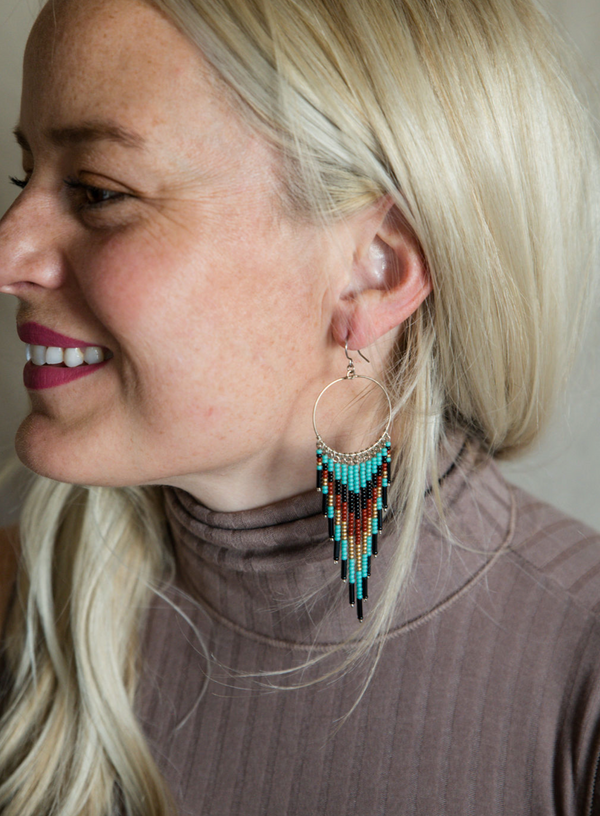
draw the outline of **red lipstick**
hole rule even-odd
[[[30,361],[26,363],[24,370],[24,384],[27,389],[32,390],[40,390],[57,386],[64,384],[93,373],[106,365],[108,361],[106,360],[96,364],[83,364],[77,367],[71,368],[54,365],[37,366]]]
[[[72,368],[61,365],[46,365],[42,366],[34,365],[30,360],[26,364],[24,370],[24,385],[29,390],[41,390],[65,384],[93,373],[106,365],[112,355],[111,351],[101,346],[108,358],[101,362],[93,364],[83,364]],[[66,336],[34,322],[28,322],[17,326],[17,332],[20,339],[27,344],[50,347],[69,348],[85,348],[99,345]]]
[[[56,332],[35,322],[27,322],[16,327],[20,340],[28,344],[35,345],[41,345],[49,347],[74,348],[84,348],[98,344],[88,342],[75,339]]]

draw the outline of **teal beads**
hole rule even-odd
[[[329,536],[333,543],[334,562],[341,562],[341,578],[348,583],[350,605],[356,606],[358,619],[363,621],[363,602],[368,599],[368,579],[371,573],[371,558],[378,555],[378,545],[383,523],[383,513],[387,509],[389,478],[391,462],[391,443],[387,431],[374,446],[358,453],[345,454],[329,449],[318,436],[316,455],[317,467],[317,488],[323,494],[323,513],[328,519]]]

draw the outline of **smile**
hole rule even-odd
[[[84,365],[95,365],[111,358],[112,354],[99,346],[87,346],[83,348],[75,347],[64,348],[60,347],[26,344],[26,359],[36,366],[42,366],[47,365],[74,368]]]

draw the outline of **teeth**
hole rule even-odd
[[[41,366],[46,364],[53,365],[59,365],[63,364],[69,367],[77,367],[85,363],[90,365],[100,363],[106,358],[110,359],[113,355],[109,353],[105,356],[104,350],[98,346],[91,346],[83,349],[77,348],[72,348],[48,347],[28,344],[26,347],[26,355],[27,361],[31,361],[34,365]]]
[[[78,367],[84,363],[84,356],[82,351],[78,348],[67,348],[64,352],[64,362],[67,367]]]
[[[103,349],[99,347],[92,346],[86,347],[83,351],[85,363],[90,364],[94,364],[104,361],[104,356]]]
[[[46,346],[32,345],[31,348],[31,360],[34,365],[43,366],[45,363]]]
[[[45,360],[46,364],[60,364],[64,362],[64,358],[63,349],[58,347],[47,347],[45,355]]]

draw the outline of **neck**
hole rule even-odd
[[[279,455],[273,450],[221,470],[173,477],[163,483],[184,490],[211,510],[219,512],[235,512],[262,507],[306,492],[315,486],[315,449],[313,445],[288,448],[285,455]]]

